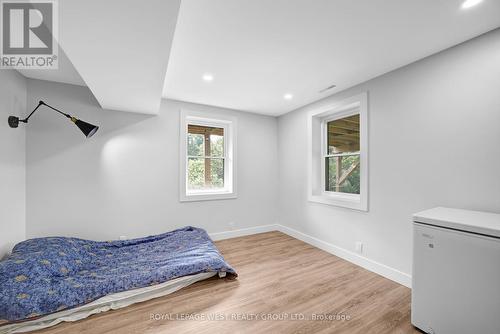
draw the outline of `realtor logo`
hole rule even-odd
[[[0,67],[5,68],[28,69],[57,69],[57,59],[58,47],[56,39],[57,37],[57,4],[54,0],[1,0],[1,14],[2,22],[1,26],[2,30],[1,35],[1,58]]]

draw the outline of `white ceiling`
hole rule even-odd
[[[65,53],[61,48],[58,55],[58,70],[47,70],[35,69],[23,70],[19,69],[18,71],[26,77],[35,79],[51,81],[64,83],[83,86],[87,86],[83,80],[80,75],[71,62]]]
[[[75,0],[71,1],[59,1],[60,20],[59,25],[59,43],[103,108],[154,114],[158,113],[161,97],[162,85],[164,81],[179,8],[181,0],[148,0],[147,2],[134,0]]]
[[[21,71],[25,76],[47,80],[84,85],[89,87],[102,108],[143,113],[156,114],[159,110],[166,71],[181,0],[150,0],[146,2],[134,0],[67,0],[59,2],[59,26],[60,70],[33,70]]]
[[[156,114],[162,97],[271,115],[282,114],[467,40],[500,26],[500,0],[485,0],[478,6],[465,10],[461,9],[462,0],[209,0],[169,0],[148,0],[147,4],[134,0],[59,0],[60,70],[20,70],[26,77],[89,86],[102,108]],[[201,77],[208,72],[214,76],[213,82],[204,82]],[[319,91],[333,84],[338,87],[319,94]],[[282,99],[285,93],[294,94],[291,100]]]
[[[478,6],[465,10],[461,9],[462,0],[235,0],[183,0],[179,16],[168,67],[163,97],[272,115],[279,115],[467,40],[500,26],[500,0],[485,0]],[[201,80],[204,73],[211,73],[215,77],[211,83]],[[319,90],[333,84],[338,87],[320,94]],[[284,93],[293,93],[293,100],[283,100]]]

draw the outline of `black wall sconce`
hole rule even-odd
[[[38,108],[43,105],[65,116],[71,120],[83,133],[88,139],[95,134],[99,128],[98,126],[85,122],[74,117],[68,114],[64,113],[57,109],[47,104],[40,100],[37,106],[25,119],[19,119],[19,117],[13,116],[9,116],[8,123],[11,128],[17,128],[20,122],[24,123],[28,123],[29,119]]]

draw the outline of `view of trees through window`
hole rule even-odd
[[[327,151],[324,157],[325,161],[325,191],[360,194],[360,130],[359,125],[360,121],[359,114],[331,121],[326,124],[327,130]]]
[[[187,153],[188,157],[187,172],[187,182],[189,190],[219,189],[224,187],[224,161],[225,157],[224,146],[224,128],[211,127],[188,124],[187,145]]]

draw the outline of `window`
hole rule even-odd
[[[368,189],[367,178],[368,159],[367,130],[367,94],[365,93],[312,112],[308,120],[309,136],[309,201],[367,211],[368,207],[367,194]]]
[[[188,201],[236,198],[235,169],[235,151],[234,128],[235,120],[231,118],[220,117],[214,118],[209,118],[201,113],[181,111],[181,138],[180,142],[181,164],[180,169],[181,173],[180,196],[180,201]]]
[[[333,120],[325,120],[323,126],[326,132],[324,137],[326,141],[324,145],[325,191],[332,192],[356,194],[360,194],[360,149],[359,114]]]
[[[224,162],[225,158],[224,153],[224,128],[220,128],[197,125],[192,124],[188,124],[187,145],[188,164],[187,171],[187,186],[188,190],[195,190],[212,189],[217,190],[224,189]]]

